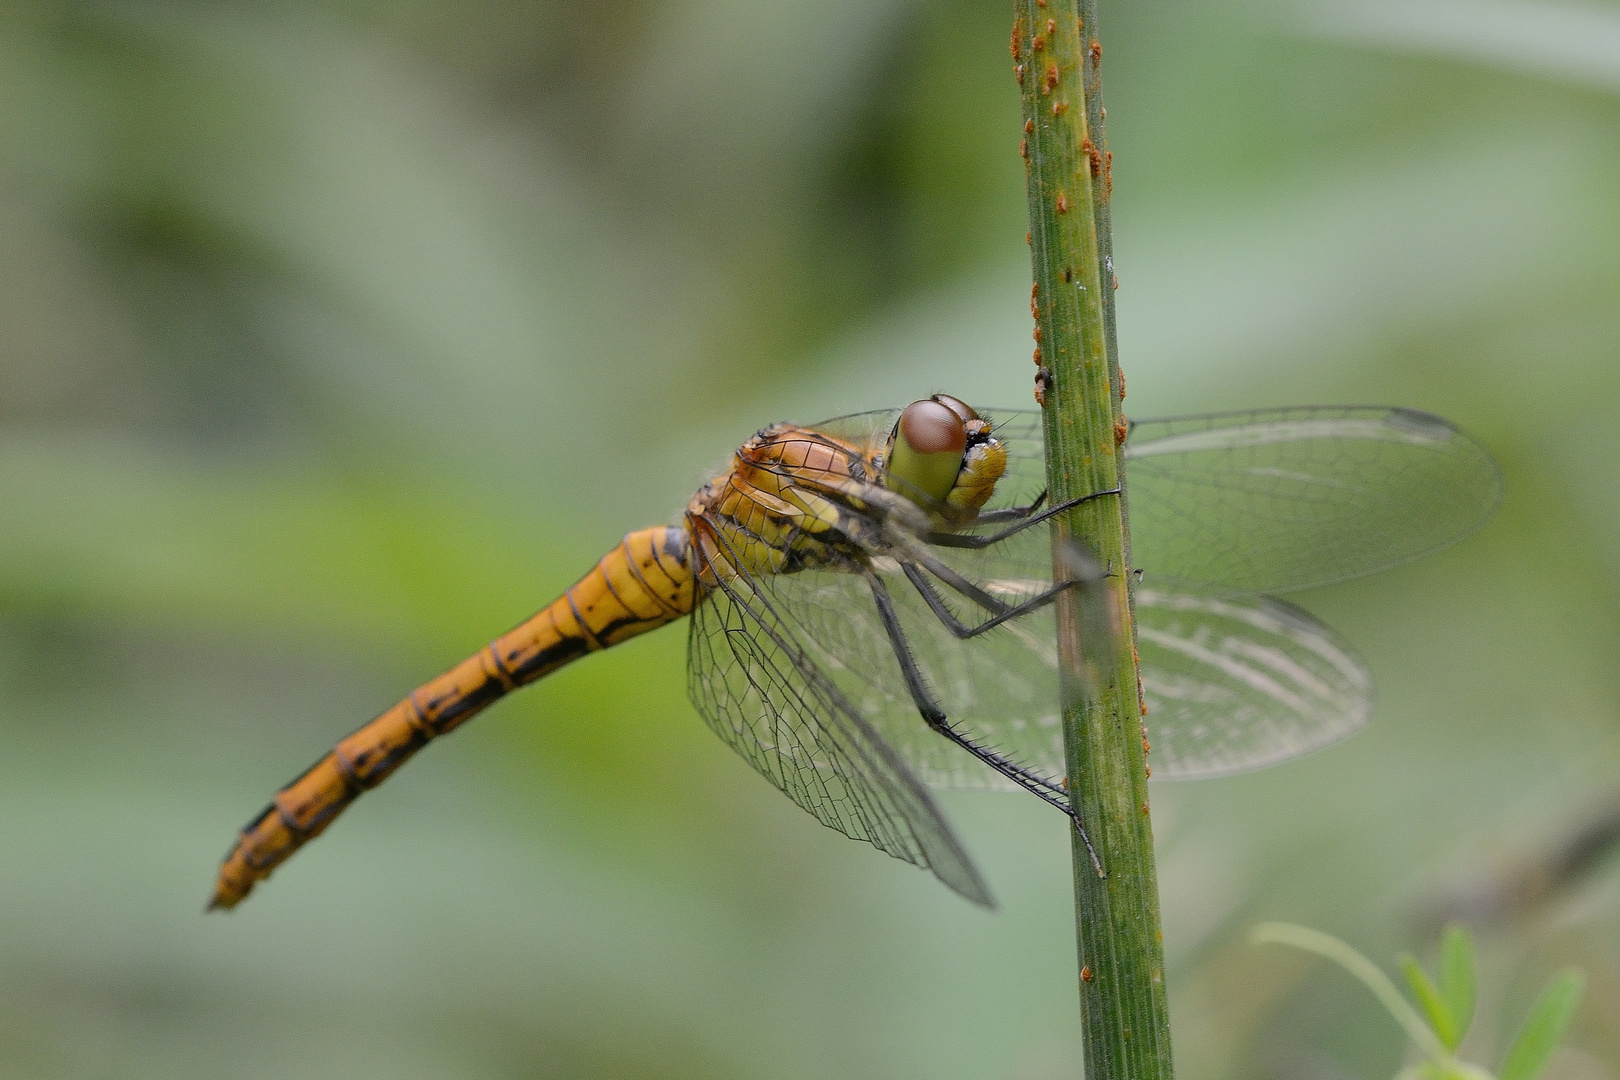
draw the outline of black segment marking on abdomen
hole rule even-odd
[[[586,639],[576,636],[564,636],[554,644],[539,651],[527,662],[511,670],[513,678],[520,683],[530,682],[554,668],[580,657],[590,651]]]

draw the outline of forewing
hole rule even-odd
[[[783,792],[825,824],[853,838],[865,840],[892,855],[932,870],[946,885],[978,904],[994,906],[987,888],[926,789],[809,655],[758,580],[738,577],[709,590],[694,612],[689,641],[689,693],[695,706],[715,733]]]
[[[1125,447],[1133,562],[1150,574],[1266,593],[1299,589],[1357,577],[1414,559],[1458,540],[1482,524],[1499,500],[1501,474],[1488,452],[1445,420],[1418,411],[1377,407],[1316,407],[1267,410],[1143,421],[1133,427]]]
[[[822,421],[808,426],[866,451],[882,448],[901,413],[901,409],[890,409],[851,414]]]
[[[1500,498],[1501,478],[1497,465],[1484,447],[1440,417],[1402,408],[1332,406],[1275,409],[1146,420],[1134,423],[1124,447],[1134,563],[1153,575],[1265,593],[1294,590],[1355,578],[1415,559],[1464,538],[1487,519]],[[1025,505],[1045,489],[1042,414],[1028,410],[980,410],[1009,449],[1008,472],[985,510]],[[898,409],[839,417],[815,426],[862,447],[881,447],[899,413]]]

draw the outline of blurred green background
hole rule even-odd
[[[1030,405],[1028,262],[1007,7],[978,0],[637,0],[611,5],[475,0],[92,4],[34,0],[0,11],[0,1076],[19,1077],[1057,1078],[1077,1074],[1077,1004],[1067,834],[1036,800],[988,793],[945,797],[1003,907],[979,912],[921,873],[815,825],[708,733],[685,699],[682,629],[669,629],[563,671],[428,751],[228,916],[199,913],[233,831],[335,739],[552,598],[627,530],[668,519],[737,441],[764,423],[897,405],[940,389],[986,404]],[[1352,742],[1264,774],[1155,789],[1177,1064],[1183,1077],[1381,1077],[1401,1061],[1398,1031],[1341,972],[1242,940],[1251,921],[1279,917],[1336,932],[1377,958],[1430,949],[1432,897],[1558,841],[1620,780],[1620,7],[1427,0],[1318,6],[1269,0],[1103,0],[1122,356],[1133,416],[1311,402],[1406,404],[1452,417],[1501,456],[1508,488],[1496,520],[1459,548],[1376,578],[1298,597],[1359,648],[1381,683],[1373,726]],[[1491,1065],[1543,976],[1570,961],[1588,970],[1589,995],[1555,1078],[1620,1076],[1620,877],[1601,865],[1568,890],[1484,931],[1484,1013],[1473,1049]]]

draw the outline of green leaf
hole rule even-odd
[[[1461,1039],[1461,1031],[1448,1002],[1427,974],[1413,957],[1403,953],[1399,958],[1400,965],[1415,998],[1424,1011],[1435,1033],[1448,1050],[1455,1050]]]
[[[1446,928],[1442,938],[1438,971],[1439,991],[1445,1000],[1456,1028],[1456,1043],[1447,1043],[1453,1049],[1465,1037],[1470,1026],[1475,1006],[1475,964],[1473,943],[1468,931],[1461,925],[1454,924]]]
[[[1567,1029],[1577,1009],[1584,986],[1584,978],[1577,970],[1566,969],[1554,977],[1542,991],[1508,1055],[1499,1080],[1534,1080],[1545,1067],[1553,1051]]]

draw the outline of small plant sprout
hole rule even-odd
[[[1403,1069],[1394,1080],[1537,1080],[1575,1015],[1582,993],[1585,978],[1575,969],[1562,969],[1543,988],[1505,1059],[1500,1072],[1495,1074],[1455,1056],[1473,1018],[1475,1001],[1474,944],[1465,928],[1451,925],[1443,935],[1437,973],[1433,979],[1409,954],[1399,957],[1402,969],[1416,1003],[1415,1007],[1384,972],[1345,942],[1319,931],[1284,923],[1263,923],[1251,930],[1251,942],[1289,945],[1333,960],[1368,987],[1417,1046],[1424,1059]]]

